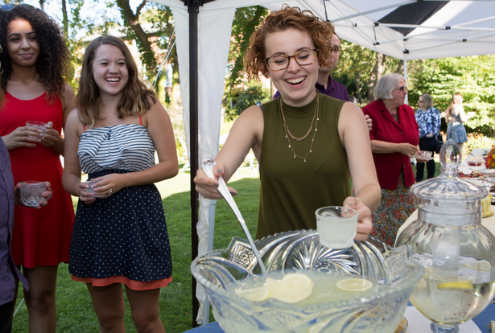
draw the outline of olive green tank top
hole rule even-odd
[[[279,105],[281,97],[263,105],[264,128],[260,161],[260,189],[257,239],[282,232],[305,229],[316,229],[315,209],[326,206],[342,206],[343,202],[351,193],[347,157],[338,132],[338,123],[340,112],[344,102],[319,93],[319,120],[312,150],[305,162],[300,158],[295,158],[286,137]],[[310,104],[300,107],[294,107],[283,104],[286,122],[291,133],[296,137],[302,137],[310,127],[316,104],[316,98]],[[291,145],[297,155],[305,157],[311,146],[314,128],[314,124],[310,135],[302,141],[298,142],[290,138]]]

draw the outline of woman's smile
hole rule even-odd
[[[273,83],[280,92],[285,103],[294,106],[302,106],[307,104],[313,100],[316,95],[315,85],[318,75],[318,61],[314,61],[314,63],[302,66],[298,64],[296,58],[292,56],[300,51],[309,49],[311,50],[315,49],[315,45],[307,32],[291,28],[289,29],[268,34],[265,41],[266,51],[266,57],[270,57],[274,55],[285,55],[289,57],[288,62],[288,67],[281,70],[274,70],[268,69],[270,77]]]
[[[8,25],[7,49],[11,62],[19,66],[34,66],[40,54],[40,47],[37,41],[36,35],[30,23],[23,19],[16,19],[11,21]]]
[[[115,46],[107,44],[103,44],[96,49],[95,58],[93,62],[93,74],[94,80],[99,88],[101,93],[113,96],[120,94],[128,82],[129,75],[125,57],[119,48]]]

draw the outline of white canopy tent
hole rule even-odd
[[[310,0],[275,1],[269,0],[153,0],[172,8],[174,18],[187,145],[190,149],[191,174],[193,179],[201,159],[216,156],[219,145],[220,114],[233,17],[236,8],[259,5],[275,10],[281,8],[284,3],[310,10],[316,15],[335,24],[337,33],[341,38],[384,54],[404,60],[473,55],[494,54],[495,27],[494,20],[495,5],[494,0],[478,0],[472,1],[456,0],[446,1],[424,0]],[[191,205],[193,222],[200,242],[196,244],[196,233],[193,238],[193,252],[197,255],[210,250],[213,243],[213,225],[215,213],[215,203],[200,197],[199,221],[197,210],[196,194],[192,193]],[[204,298],[204,293],[198,287],[197,296],[201,302]],[[205,322],[208,318],[208,311],[205,311]],[[197,318],[201,319],[201,310]]]

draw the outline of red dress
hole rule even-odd
[[[53,191],[53,195],[46,206],[38,210],[25,207],[15,207],[15,222],[12,237],[12,255],[16,265],[22,265],[27,268],[33,268],[37,266],[55,266],[62,262],[69,262],[69,250],[74,218],[74,212],[71,197],[62,187],[62,167],[59,154],[53,149],[37,143],[35,147],[23,147],[9,151],[15,184],[25,181],[49,181]],[[44,94],[32,100],[20,100],[6,92],[4,105],[0,112],[0,136],[5,136],[19,127],[25,126],[27,121],[34,121],[53,122],[53,128],[61,134],[63,115],[63,108],[60,99],[56,99],[52,105],[48,104]]]

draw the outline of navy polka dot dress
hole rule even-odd
[[[124,188],[108,197],[97,200],[90,204],[78,203],[70,250],[69,272],[76,277],[102,279],[117,276],[123,276],[131,280],[146,282],[170,278],[172,273],[170,247],[161,197],[155,185],[151,184]],[[91,179],[113,173],[125,173],[143,170],[154,165],[154,145],[146,129],[142,126],[129,124],[89,129],[82,134],[78,152],[82,169]]]

